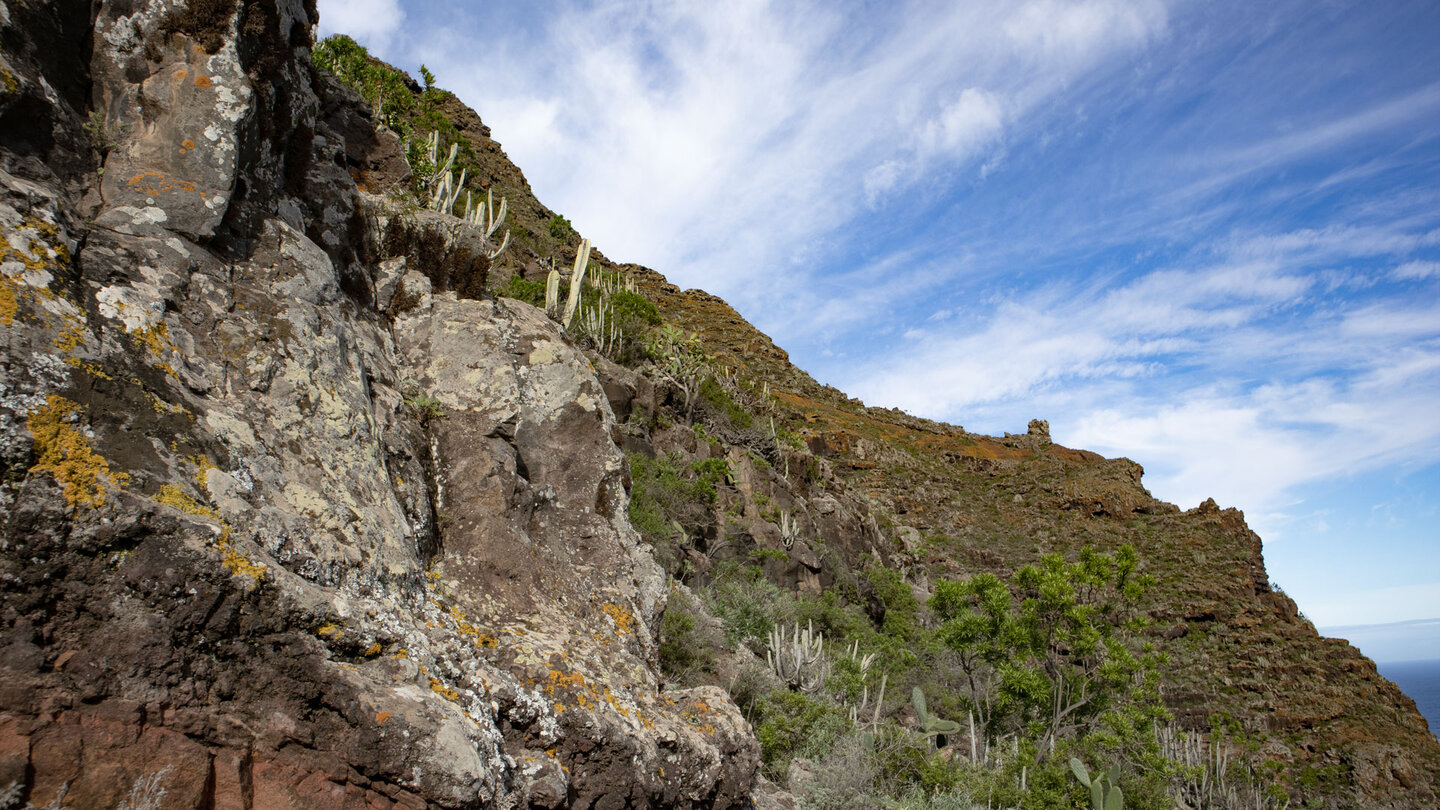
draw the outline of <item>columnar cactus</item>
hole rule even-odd
[[[472,197],[467,190],[467,212],[466,221],[483,230],[483,239],[489,244],[494,233],[504,221],[507,213],[507,200],[503,196],[497,213],[493,201],[493,188],[486,192],[485,205],[475,206]],[[498,247],[487,254],[488,258],[494,259],[507,248],[510,240],[510,231],[507,229]]]
[[[588,266],[591,249],[590,239],[583,239],[577,253],[575,263],[570,281],[569,294],[561,322],[561,326],[568,329],[573,321],[580,302],[582,286],[586,270]]]
[[[545,298],[545,308],[548,315],[553,318],[559,319],[558,299],[560,276],[558,270],[554,266],[553,257],[550,261],[551,269],[547,276]]]
[[[799,537],[800,529],[798,522],[789,510],[782,510],[778,526],[780,530],[783,545],[787,548],[792,547],[796,539]]]
[[[823,634],[814,633],[811,622],[803,632],[799,630],[798,625],[793,625],[791,635],[787,638],[784,626],[772,629],[767,654],[767,662],[776,675],[791,688],[807,693],[816,692],[823,686],[829,670],[829,662],[823,651]]]

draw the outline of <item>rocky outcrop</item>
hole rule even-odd
[[[5,510],[0,550],[0,786],[37,805],[109,807],[149,791],[172,807],[508,807],[739,806],[750,801],[759,749],[729,696],[714,687],[665,691],[655,672],[654,623],[668,596],[664,578],[626,520],[626,472],[608,399],[590,364],[540,311],[512,301],[462,299],[440,285],[431,254],[387,243],[384,222],[408,222],[356,188],[346,161],[393,168],[383,137],[351,148],[341,127],[356,128],[311,80],[306,56],[314,10],[297,2],[101,3],[92,21],[93,52],[71,64],[9,63],[27,105],[39,91],[53,121],[95,120],[93,150],[76,150],[75,190],[33,142],[2,141],[0,431]],[[43,89],[91,81],[98,116],[91,120],[82,97],[45,96]],[[29,10],[24,32],[12,16],[4,37],[60,37]]]

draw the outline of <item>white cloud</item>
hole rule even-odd
[[[1003,128],[1003,113],[1000,101],[994,94],[972,87],[962,91],[956,99],[943,107],[938,117],[926,123],[919,133],[919,150],[922,155],[945,155],[957,160],[967,160],[998,137]]]
[[[1128,282],[1102,278],[1085,286],[1058,282],[999,301],[982,322],[930,319],[910,330],[911,342],[900,355],[857,364],[840,386],[868,402],[959,422],[982,421],[984,430],[1018,429],[1027,415],[1050,417],[1057,442],[1137,459],[1147,466],[1146,484],[1157,496],[1191,508],[1207,497],[1246,510],[1252,524],[1268,541],[1281,538],[1298,486],[1395,465],[1429,465],[1440,452],[1440,301],[1373,295],[1371,303],[1334,304],[1313,262],[1413,251],[1428,235],[1354,228],[1313,230],[1221,240],[1216,251],[1226,259],[1208,268],[1155,270]]]
[[[347,34],[368,48],[376,50],[384,50],[399,32],[405,17],[398,0],[319,0],[318,5],[320,16],[320,33],[322,37],[336,32]]]
[[[1430,261],[1411,261],[1396,267],[1391,274],[1391,278],[1400,281],[1424,280],[1440,276],[1440,262]]]
[[[808,323],[795,291],[803,290],[834,229],[936,172],[980,171],[988,151],[999,147],[1005,130],[1082,75],[1160,35],[1167,21],[1163,3],[1095,2],[1017,6],[1000,1],[943,6],[914,4],[860,24],[828,4],[753,0],[732,4],[684,2],[647,6],[644,13],[611,5],[553,7],[535,41],[484,50],[482,65],[464,40],[430,37],[422,52],[444,84],[477,107],[547,204],[564,213],[610,257],[652,265],[683,285],[701,285],[742,305],[766,305],[775,321]]]

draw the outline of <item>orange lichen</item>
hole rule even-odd
[[[445,685],[437,679],[432,677],[430,680],[430,687],[433,692],[453,702],[459,702],[461,695],[457,690]]]
[[[202,75],[197,75],[193,81],[195,86],[201,88],[208,88],[212,86],[212,81],[208,76]]]
[[[16,296],[14,283],[7,277],[0,275],[0,325],[12,326],[18,313],[18,301]]]
[[[157,195],[175,190],[192,192],[196,190],[194,183],[169,176],[156,171],[146,171],[133,176],[128,181],[130,186],[148,195]]]
[[[112,473],[107,460],[95,452],[90,440],[68,423],[69,418],[80,410],[80,406],[56,395],[48,395],[46,405],[29,414],[26,425],[34,437],[34,445],[37,461],[30,471],[48,471],[61,487],[68,504],[97,507],[105,503],[108,488],[123,488],[130,477],[124,473]]]
[[[681,710],[681,717],[688,724],[704,733],[710,734],[716,732],[713,720],[716,713],[714,708],[701,699],[696,699],[687,703]]]
[[[609,615],[621,635],[625,636],[634,635],[634,619],[628,609],[621,605],[612,603],[604,603],[601,607],[604,612]]]
[[[384,725],[391,717],[393,713],[387,712],[378,712],[375,717],[378,725]]]
[[[156,501],[189,514],[207,518],[211,520],[219,521],[219,517],[215,510],[202,504],[175,485],[171,484],[162,485],[159,493],[152,498]]]

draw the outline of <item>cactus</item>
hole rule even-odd
[[[927,737],[938,742],[939,735],[952,735],[958,733],[961,727],[957,722],[939,718],[928,713],[925,697],[920,687],[915,686],[912,692],[912,704],[915,709],[921,728],[922,733]]]
[[[560,280],[559,271],[553,267],[553,259],[552,262],[552,267],[547,277],[545,300],[545,308],[547,313],[553,318],[558,318],[558,296]]]
[[[1090,790],[1092,810],[1123,810],[1123,794],[1117,783],[1120,773],[1120,767],[1117,763],[1107,772],[1097,772],[1093,778],[1080,760],[1072,757],[1069,761],[1071,770],[1079,782]]]
[[[588,239],[583,239],[577,252],[576,258],[570,281],[569,293],[561,321],[562,328],[568,329],[574,318],[580,302],[582,286],[585,274],[588,267],[591,244]]]
[[[783,626],[771,630],[767,657],[767,662],[776,675],[791,688],[807,693],[817,692],[823,685],[829,670],[829,662],[823,651],[823,634],[814,634],[812,622],[802,634],[797,624],[792,626],[792,632],[788,640]]]
[[[503,196],[497,214],[493,201],[493,188],[486,191],[485,205],[475,206],[471,194],[467,190],[467,212],[466,221],[483,230],[483,240],[489,244],[494,233],[504,221],[507,213],[507,200]],[[487,253],[487,257],[493,260],[508,247],[511,232],[507,229],[498,247]]]
[[[792,513],[788,510],[782,510],[778,526],[780,530],[782,542],[785,548],[791,548],[799,535],[800,528]]]
[[[858,639],[848,651],[851,658],[858,666],[863,686],[862,693],[859,703],[851,706],[850,715],[853,725],[862,729],[868,728],[873,730],[878,727],[884,696],[888,681],[888,673],[883,674],[878,690],[872,703],[868,675],[876,656],[875,652],[863,655],[859,655],[859,644]]]

